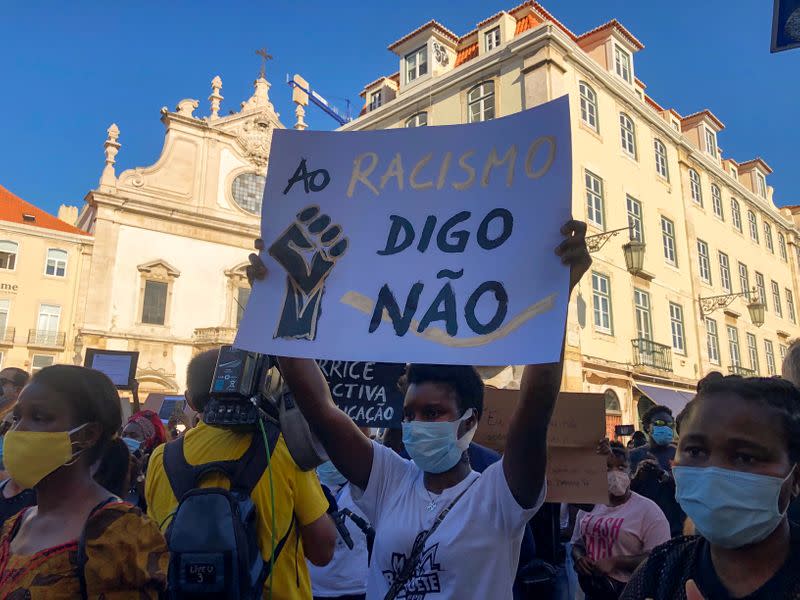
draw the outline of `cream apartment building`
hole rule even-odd
[[[776,208],[768,179],[772,169],[759,157],[743,157],[740,163],[723,154],[724,124],[707,108],[686,116],[651,99],[636,72],[636,56],[645,46],[615,19],[581,35],[571,31],[537,2],[529,1],[480,21],[474,30],[459,36],[433,20],[388,46],[397,57],[399,70],[369,83],[361,94],[366,104],[359,118],[343,127],[343,131],[468,123],[501,117],[570,94],[573,138],[573,214],[589,223],[594,263],[571,301],[568,326],[565,377],[566,390],[605,392],[609,433],[617,423],[638,423],[641,413],[654,402],[667,404],[678,412],[690,398],[698,380],[710,370],[764,375],[776,373],[789,340],[798,336],[797,314],[798,232],[789,210]],[[643,264],[628,265],[624,248],[630,234],[644,251]],[[754,325],[748,303],[758,312],[757,299],[765,303],[764,325]],[[511,386],[518,371],[509,369],[504,381]]]
[[[80,275],[83,265],[91,259],[93,239],[89,234],[27,202],[4,187],[0,185],[0,367],[17,367],[33,372],[55,363],[72,363],[80,359],[80,348],[76,348],[76,309],[80,292]]]

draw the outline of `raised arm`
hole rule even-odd
[[[520,392],[520,400],[509,428],[503,463],[504,473],[510,489],[518,503],[524,508],[532,508],[536,504],[545,480],[547,455],[546,448],[547,431],[552,413],[561,385],[564,350],[564,341],[562,336],[561,357],[559,362],[527,366],[523,373]],[[570,268],[569,294],[592,263],[585,243],[586,223],[572,220],[565,224],[560,231],[567,237],[556,249],[556,254],[561,257],[562,263]]]
[[[324,447],[334,465],[351,483],[363,489],[367,486],[372,466],[373,450],[371,441],[361,432],[356,424],[343,412],[333,402],[328,385],[316,362],[310,359],[279,358],[280,370],[294,396],[296,402],[312,430]],[[267,275],[267,269],[257,254],[251,254],[249,258],[251,264],[247,268],[248,282],[265,279]],[[259,238],[255,245],[257,250],[263,250],[263,242]]]

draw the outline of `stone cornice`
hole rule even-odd
[[[8,221],[0,221],[0,230],[11,232],[22,235],[83,245],[94,245],[94,238],[89,234],[76,234],[38,227],[31,225],[19,224]]]

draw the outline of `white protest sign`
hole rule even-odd
[[[564,98],[503,118],[477,124],[354,132],[274,131],[262,211],[263,258],[270,275],[255,284],[235,343],[238,347],[274,355],[357,361],[408,362],[496,365],[554,362],[559,359],[568,303],[568,270],[553,252],[563,238],[558,230],[570,217],[572,172],[568,98]]]

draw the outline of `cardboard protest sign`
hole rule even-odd
[[[405,364],[387,363],[334,361],[320,360],[318,364],[328,382],[334,402],[358,425],[379,428],[399,427],[403,417],[403,395],[398,387],[398,381],[405,369]]]
[[[548,449],[548,466],[547,473],[548,489],[547,502],[595,503],[607,501],[606,458],[596,454],[597,443],[605,437],[605,405],[603,394],[561,392],[553,412],[547,437]],[[498,389],[486,387],[484,397],[484,413],[473,441],[500,452],[504,451],[508,428],[519,398],[519,390]]]
[[[570,218],[572,169],[568,98],[564,98],[503,118],[476,124],[358,132],[274,131],[262,209],[263,259],[271,275],[254,285],[235,346],[272,355],[362,361],[500,365],[558,361],[567,309],[569,272],[553,252],[563,238],[558,230]]]

